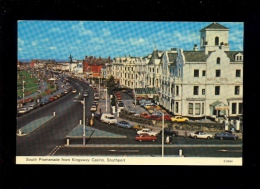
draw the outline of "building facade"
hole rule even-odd
[[[243,51],[230,51],[228,37],[229,33],[229,29],[217,23],[213,23],[208,26],[200,30],[200,48],[195,44],[193,50],[186,50],[173,48],[167,51],[159,51],[155,49],[152,54],[145,57],[133,57],[127,56],[114,59],[112,69],[112,75],[120,80],[120,84],[130,88],[141,88],[153,87],[158,88],[159,99],[157,99],[158,103],[175,115],[180,115],[194,118],[227,116],[231,117],[243,114]]]

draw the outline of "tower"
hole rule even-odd
[[[206,27],[200,30],[201,34],[200,43],[200,49],[206,52],[204,53],[208,55],[208,51],[213,51],[220,48],[224,50],[225,51],[229,51],[229,45],[228,40],[229,28],[226,27],[215,22],[213,22],[213,23]]]

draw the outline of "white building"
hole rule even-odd
[[[160,104],[171,112],[176,115],[181,115],[194,118],[228,116],[232,117],[243,114],[243,51],[230,51],[228,42],[229,29],[217,23],[213,23],[208,26],[200,30],[200,51],[195,44],[193,50],[186,50],[173,48],[167,51],[159,51],[155,49],[152,54],[145,57],[132,57],[128,56],[115,58],[113,62],[112,75],[120,80],[120,84],[124,85],[131,88],[141,88],[153,87],[157,88],[161,97],[157,100]]]
[[[198,51],[197,45],[195,45],[193,51],[185,51],[181,49],[178,50],[178,54],[174,61],[172,66],[170,61],[165,61],[163,65],[164,68],[168,66],[166,74],[162,74],[161,100],[162,104],[176,115],[181,115],[191,117],[203,117],[234,116],[243,114],[243,52],[237,51],[229,51],[228,40],[228,33],[229,29],[217,23],[213,23],[201,30],[201,51]]]

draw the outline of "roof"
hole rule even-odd
[[[206,61],[208,57],[208,55],[206,55],[204,51],[183,51],[183,53],[185,57],[186,62],[206,62]]]
[[[200,32],[201,32],[207,29],[223,29],[228,30],[230,29],[226,27],[215,22],[213,22],[213,23],[200,30]]]
[[[170,62],[174,62],[176,59],[178,55],[178,53],[168,53],[169,61]]]
[[[226,55],[227,53],[228,58],[230,58],[230,62],[234,62],[235,60],[235,55],[239,53],[243,54],[243,51],[225,51]]]
[[[152,60],[156,59],[160,59],[158,54],[158,50],[154,49],[153,54],[152,52],[152,57],[151,57],[149,62],[148,65],[154,64],[153,63],[154,61]]]

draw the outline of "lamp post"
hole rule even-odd
[[[98,77],[99,79],[99,98],[100,96],[100,77]]]
[[[162,111],[162,157],[164,157],[164,114]]]
[[[82,99],[84,100],[80,102],[83,104],[83,145],[85,145],[85,140],[86,136],[85,131],[85,98]]]
[[[22,81],[23,85],[23,90],[22,88],[23,94],[23,104],[24,102],[24,88],[25,90],[24,85],[25,81],[24,80]]]
[[[105,90],[106,94],[105,99],[106,97],[106,114],[107,112],[107,87]]]

